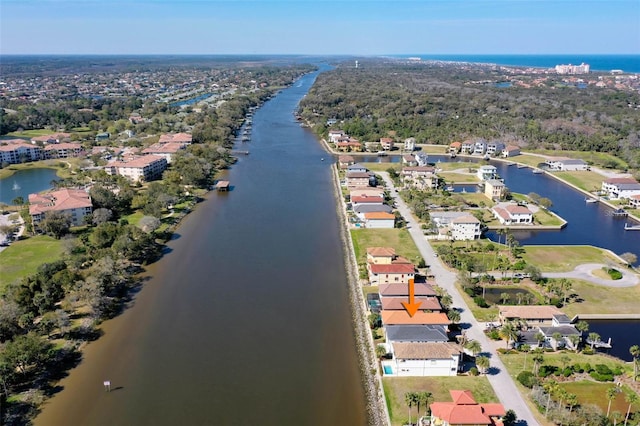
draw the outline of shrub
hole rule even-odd
[[[572,375],[574,371],[570,368],[568,367],[564,369],[563,374],[564,377],[568,377]]]
[[[474,296],[474,301],[476,304],[478,306],[482,308],[488,308],[489,306],[485,299],[484,298],[480,296],[476,296],[475,298]]]
[[[613,375],[601,374],[596,371],[591,371],[589,374],[594,380],[604,382],[609,381],[613,381]]]
[[[549,365],[543,365],[539,368],[538,375],[538,376],[543,378],[547,377],[552,374],[556,374],[555,373],[558,369],[557,367]]]
[[[472,376],[477,376],[479,375],[479,371],[478,370],[475,366],[470,368],[469,373]]]
[[[587,372],[588,373],[592,371],[593,369],[589,362],[583,365],[583,372]]]
[[[475,292],[474,288],[470,287],[468,287],[464,289],[465,293],[471,297],[474,297],[475,293]]]
[[[500,340],[500,334],[498,330],[496,329],[492,329],[486,333],[488,338],[492,339],[493,340]]]
[[[612,375],[613,373],[610,368],[606,365],[602,364],[596,364],[595,367],[595,371],[600,374],[608,375]]]
[[[595,353],[594,350],[590,347],[585,347],[582,352],[585,355],[593,355]],[[585,371],[590,371],[586,369],[585,367]]]
[[[522,385],[528,388],[532,388],[538,383],[538,379],[535,376],[531,371],[522,371],[522,372],[518,374],[517,379]]]
[[[622,278],[622,273],[619,271],[613,268],[606,268],[607,267],[604,268],[609,275],[611,279],[616,280],[618,280]]]

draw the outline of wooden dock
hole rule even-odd
[[[230,182],[228,181],[221,180],[216,183],[216,189],[220,192],[225,192],[229,191],[230,187]]]

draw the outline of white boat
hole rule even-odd
[[[597,199],[593,198],[587,198],[589,197],[585,198],[585,202],[588,203],[597,203],[598,201]]]
[[[534,169],[533,172],[535,174],[541,174],[545,172],[541,169]]]
[[[445,186],[445,190],[451,192],[453,192],[454,191],[454,187],[450,185],[446,187]]]
[[[18,182],[14,182],[12,189],[15,191],[17,191],[21,189],[21,187],[16,183]]]

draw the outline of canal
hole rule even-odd
[[[288,425],[366,425],[365,403],[351,323],[344,258],[329,161],[312,133],[300,127],[291,113],[315,80],[314,72],[263,105],[254,115],[252,141],[242,146],[250,151],[225,176],[233,185],[229,193],[214,193],[184,220],[167,249],[167,254],[149,269],[149,276],[130,309],[104,325],[104,336],[87,346],[82,363],[60,383],[63,389],[45,405],[36,425],[78,424],[105,425]],[[102,382],[109,378],[113,391],[104,393]]]

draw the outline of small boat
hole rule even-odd
[[[454,187],[450,185],[446,187],[445,186],[445,190],[449,192],[453,192],[454,191]]]
[[[324,161],[324,158],[321,158],[321,161]]]
[[[526,168],[527,166],[523,164],[518,164],[517,167],[519,169]]]
[[[377,156],[386,156],[389,154],[385,151],[379,151],[375,154],[377,154]]]
[[[541,174],[545,172],[541,169],[534,169],[533,172],[535,174]]]
[[[18,182],[14,182],[12,189],[15,191],[17,191],[21,189],[21,187],[16,183]]]
[[[585,197],[585,202],[588,203],[597,203],[598,201],[597,199],[593,198],[591,198],[587,197],[586,199]]]
[[[629,214],[623,209],[620,208],[615,210],[610,214],[615,217],[627,216]]]

